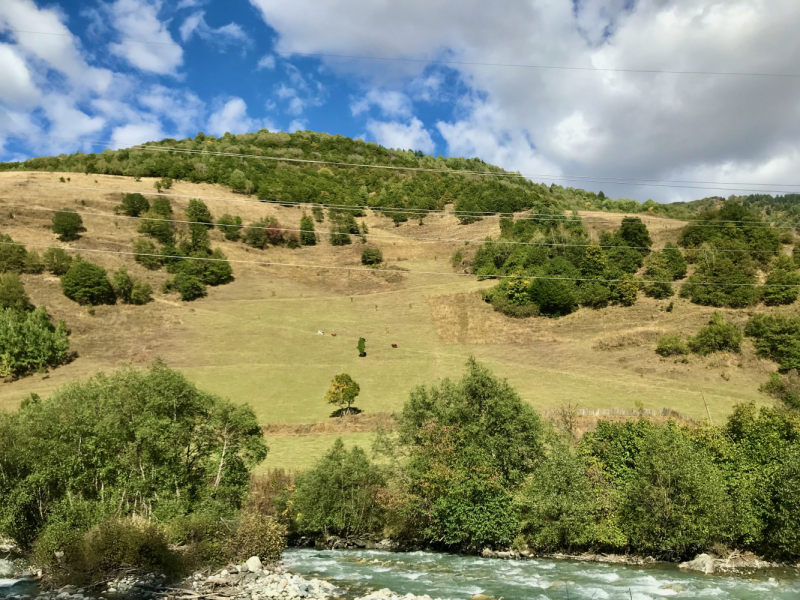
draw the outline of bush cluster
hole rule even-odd
[[[700,330],[697,335],[688,340],[688,345],[692,351],[702,356],[717,352],[727,352],[740,353],[743,333],[739,327],[725,322],[724,317],[719,311],[715,311],[708,325]]]
[[[72,241],[78,239],[79,233],[84,230],[81,216],[76,211],[69,209],[64,209],[56,212],[53,217],[52,224],[52,230],[59,236],[59,240],[64,241]]]
[[[361,257],[361,261],[363,265],[369,266],[380,265],[383,261],[383,255],[381,249],[368,247],[362,250]]]
[[[43,307],[32,310],[20,310],[13,308],[5,308],[0,311],[0,377],[19,377],[34,371],[43,372],[50,368],[55,367],[67,361],[69,348],[68,335],[65,323],[61,321],[54,325]]]
[[[115,304],[116,296],[105,269],[82,259],[78,255],[72,263],[69,269],[61,278],[61,284],[65,295],[72,300],[80,304],[93,306],[105,304]]]
[[[778,363],[781,371],[800,370],[800,317],[793,317],[765,315],[756,315],[750,319],[745,329],[745,336],[752,337],[757,352],[760,357],[767,358]]]

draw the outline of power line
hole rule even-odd
[[[367,268],[321,265],[315,265],[215,258],[130,252],[79,248],[74,248],[62,246],[48,246],[32,244],[24,244],[16,242],[0,242],[0,245],[8,245],[46,249],[59,249],[67,251],[136,256],[144,256],[160,258],[171,258],[185,260],[193,260],[274,266],[371,272],[387,272],[399,274],[445,275],[465,277],[476,277],[476,275],[465,273],[422,271],[405,271],[397,269],[379,268]],[[503,275],[484,276],[488,279],[511,279],[569,281],[619,283],[632,280],[622,279],[579,278],[540,276]],[[671,281],[647,280],[635,279],[639,283],[660,283],[719,286],[746,287],[770,287],[793,288],[799,286],[783,284],[754,284],[707,282]]]
[[[510,63],[498,63],[399,57],[371,56],[322,53],[309,53],[273,50],[274,54],[286,57],[298,56],[308,58],[331,58],[353,60],[388,61],[395,62],[418,63],[451,66],[480,66],[506,68],[519,68],[537,70],[626,73],[641,74],[662,74],[716,76],[763,77],[794,79],[800,78],[799,74],[785,73],[769,73],[726,71],[698,71],[678,70],[630,69],[557,65]],[[176,42],[161,42],[144,40],[124,39],[114,43],[132,43],[184,47]],[[31,31],[12,29],[4,29],[17,33],[60,36],[65,37],[76,37],[71,33],[64,33]]]
[[[14,204],[3,204],[4,207],[13,207],[27,210],[49,212],[69,211],[80,215],[132,220],[177,223],[191,225],[214,225],[220,228],[248,229],[304,233],[357,236],[404,240],[411,240],[429,242],[489,243],[503,245],[514,245],[552,247],[575,247],[586,248],[591,246],[606,249],[617,249],[628,248],[638,250],[653,250],[649,246],[627,246],[591,244],[527,242],[508,240],[449,238],[435,238],[365,233],[355,233],[339,231],[331,231],[311,229],[294,229],[282,227],[277,227],[212,223],[163,218],[146,217],[81,211],[70,208],[64,209],[48,208]],[[766,253],[771,254],[782,253],[782,250],[748,250],[747,253]],[[714,249],[714,253],[741,253],[741,250]]]
[[[270,161],[328,165],[332,166],[435,173],[454,175],[470,175],[514,178],[531,180],[536,179],[544,179],[576,182],[647,187],[656,187],[733,192],[743,192],[763,194],[796,194],[798,190],[773,190],[685,185],[681,185],[670,183],[647,183],[647,181],[663,181],[661,180],[630,180],[623,178],[591,178],[587,176],[556,176],[500,171],[486,171],[439,169],[420,167],[407,167],[391,165],[380,165],[268,156],[233,153],[227,153],[215,151],[144,145],[136,145],[131,148],[137,150],[167,153],[179,153],[204,156],[225,156],[243,159],[247,158]],[[800,186],[800,184],[785,184],[789,186]],[[756,185],[773,185],[771,184],[752,184]]]
[[[531,174],[520,175],[519,173],[502,170],[496,171],[457,170],[443,169],[439,170],[410,167],[404,167],[381,165],[371,165],[360,163],[339,163],[331,161],[316,161],[278,157],[269,157],[231,153],[224,153],[181,148],[149,146],[145,144],[139,144],[132,147],[133,150],[155,150],[225,156],[255,158],[267,160],[297,162],[312,162],[321,164],[404,170],[417,170],[450,174],[494,175],[500,177],[521,177],[533,179],[577,181],[577,182],[617,184],[624,185],[635,185],[653,182],[676,184],[681,183],[689,184],[794,187],[800,188],[800,184],[784,183],[735,182],[684,180],[670,180],[647,178],[573,175]],[[25,136],[6,135],[7,138],[26,140],[33,137],[48,137],[85,143],[110,146],[116,143],[108,140],[95,140],[61,136],[49,134],[38,136],[34,134]],[[743,191],[735,188],[689,188],[729,191]],[[785,190],[775,193],[784,194],[800,193],[800,191]],[[768,194],[768,190],[743,190]]]
[[[336,210],[363,211],[369,209],[377,212],[406,214],[422,217],[434,214],[441,216],[447,215],[486,218],[496,218],[513,217],[516,213],[465,211],[447,211],[440,209],[430,209],[352,205],[306,202],[292,202],[272,200],[251,200],[241,198],[155,192],[84,186],[70,186],[68,188],[75,189],[121,193],[136,193],[154,196],[226,201],[255,204],[267,204],[298,208],[306,206],[316,206]],[[699,227],[728,228],[727,224],[717,225],[712,223],[755,223],[750,221],[715,221],[676,219],[669,217],[657,217],[646,214],[636,214],[636,218],[643,220],[650,219],[657,222],[667,219],[676,223],[685,223]],[[527,216],[517,216],[515,221],[573,222],[573,215],[555,215],[547,213],[531,213]],[[770,229],[774,230],[791,229],[800,226],[800,222],[776,227],[770,223],[762,223],[738,227],[736,229]],[[607,222],[608,217],[578,215],[580,221],[595,219]],[[37,182],[26,182],[27,185],[52,188],[60,188],[63,186],[42,184]],[[625,215],[625,213],[609,213],[607,215]]]

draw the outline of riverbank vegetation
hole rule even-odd
[[[678,560],[706,551],[724,554],[734,549],[751,550],[774,559],[792,561],[800,557],[800,549],[795,532],[800,525],[796,493],[800,486],[800,415],[788,402],[772,409],[740,404],[724,424],[692,426],[658,425],[644,419],[622,423],[600,422],[596,430],[578,440],[543,421],[508,384],[471,359],[463,379],[415,389],[401,413],[399,431],[378,436],[372,462],[358,447],[348,452],[340,442],[313,468],[276,494],[284,523],[295,536],[392,537],[403,545],[476,552],[486,547],[528,549],[541,553],[591,551],[648,554],[664,560]]]

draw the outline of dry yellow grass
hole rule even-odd
[[[700,395],[704,391],[714,419],[722,419],[739,401],[769,402],[757,389],[775,366],[756,358],[748,341],[741,356],[692,357],[687,364],[661,358],[653,352],[659,332],[693,334],[708,321],[713,310],[676,299],[674,312],[665,312],[667,302],[641,298],[635,306],[579,311],[561,319],[514,320],[494,312],[480,297],[479,290],[493,284],[455,275],[345,271],[233,263],[235,282],[209,290],[208,297],[189,304],[159,292],[167,273],[145,271],[128,256],[92,253],[88,250],[131,251],[136,234],[136,221],[83,214],[87,232],[69,247],[83,250],[85,257],[110,269],[124,266],[157,289],[154,302],[143,307],[121,305],[96,308],[94,316],[62,295],[58,279],[45,275],[24,277],[31,299],[68,323],[79,359],[51,372],[0,385],[0,408],[14,408],[29,392],[44,394],[67,382],[126,365],[143,366],[159,356],[205,389],[254,406],[261,423],[310,423],[326,420],[331,409],[322,399],[334,374],[348,372],[362,385],[356,406],[369,411],[398,411],[414,386],[460,375],[467,356],[474,355],[512,383],[526,401],[542,411],[572,401],[586,408],[634,408],[637,400],[650,409],[672,408],[699,420],[706,415]],[[71,207],[87,213],[111,213],[124,191],[153,192],[152,180],[69,173],[70,183],[58,183],[59,173],[0,173],[0,231],[32,247],[58,243],[49,228],[51,213],[31,209]],[[387,263],[418,272],[453,273],[450,257],[457,248],[474,248],[485,236],[499,234],[498,219],[487,219],[462,227],[452,215],[429,217],[421,227],[415,221],[396,228],[390,220],[370,213],[365,219],[372,233],[395,237],[374,237],[369,241],[382,249]],[[330,246],[325,234],[317,247],[255,249],[226,241],[215,229],[210,235],[230,259],[360,268],[361,242],[339,248]],[[241,215],[246,223],[271,214],[287,227],[297,227],[303,210],[251,202],[219,186],[176,183],[170,191],[187,197],[172,199],[179,220],[191,196],[221,196],[243,201],[205,200],[216,217],[226,212]],[[322,452],[336,436],[324,435],[316,443],[281,440],[282,455]],[[658,245],[675,239],[681,223],[653,217],[648,224]],[[590,229],[616,228],[624,215],[596,213]],[[409,237],[468,239],[476,242],[421,242]],[[356,343],[359,336],[367,338],[367,358],[357,358]],[[727,319],[743,324],[748,315],[741,311],[724,311]],[[780,311],[796,312],[796,305]]]

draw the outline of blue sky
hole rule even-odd
[[[107,141],[112,149],[161,138],[251,131],[308,129],[368,139],[384,145],[446,155],[476,156],[543,181],[603,190],[610,196],[667,201],[730,193],[720,184],[703,184],[704,190],[643,184],[632,180],[747,182],[734,190],[778,190],[776,183],[791,184],[800,168],[800,78],[639,73],[629,70],[794,73],[800,52],[796,26],[800,21],[800,4],[793,0],[773,0],[767,12],[758,0],[523,0],[498,7],[475,0],[406,1],[350,0],[143,0],[81,1],[1,0],[0,13],[0,161],[77,151],[102,150],[93,140]],[[335,58],[330,55],[406,58],[416,62]],[[496,66],[506,64],[574,67],[561,69]]]

